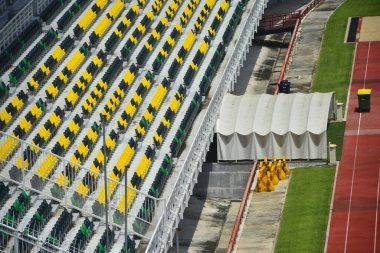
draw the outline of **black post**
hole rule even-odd
[[[106,253],[108,253],[109,245],[109,237],[108,230],[109,226],[108,221],[108,190],[107,177],[106,164],[107,160],[106,147],[106,138],[105,134],[106,130],[106,118],[101,116],[103,131],[103,153],[104,157],[103,170],[104,175],[105,195],[105,208],[106,228]]]
[[[127,184],[128,180],[127,177],[128,173],[127,173],[129,169],[129,165],[127,165],[125,169],[125,178],[124,182],[125,184],[125,203],[124,201],[125,209],[125,221],[124,219],[125,227],[125,252],[127,253],[128,251],[128,240],[127,242],[128,237],[128,233],[127,216],[128,209],[127,206],[127,195],[128,189]]]

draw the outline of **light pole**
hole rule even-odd
[[[130,166],[128,164],[125,169],[125,178],[124,182],[125,186],[125,203],[124,201],[125,209],[125,221],[124,219],[125,227],[125,252],[128,252],[128,240],[127,242],[128,236],[128,232],[127,217],[127,213],[128,209],[127,204],[127,195],[128,189],[127,185],[128,179],[127,180],[128,171]]]
[[[105,208],[106,228],[106,253],[108,253],[109,245],[109,237],[108,230],[109,226],[108,221],[108,190],[107,177],[106,164],[107,160],[106,139],[105,135],[106,129],[106,121],[105,117],[101,115],[101,118],[103,130],[103,153],[104,157],[103,170],[104,175],[105,195]]]

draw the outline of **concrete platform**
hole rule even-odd
[[[260,193],[251,191],[250,196],[251,199],[240,229],[235,246],[234,252],[242,253],[249,252],[266,252],[270,253],[274,251],[276,239],[278,231],[283,208],[290,179],[288,178],[279,182],[279,183],[275,188],[275,192],[262,192]]]

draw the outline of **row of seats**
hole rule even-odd
[[[211,38],[214,38],[222,22],[224,17],[228,10],[230,6],[229,0],[223,0],[219,9],[211,25],[210,26],[208,31]]]
[[[105,49],[107,53],[112,53],[115,47],[118,43],[124,36],[127,32],[127,30],[135,21],[139,13],[140,9],[138,5],[134,4],[127,13],[122,19],[109,38],[106,42],[105,45]]]
[[[122,80],[116,88],[116,89],[104,106],[100,113],[100,117],[108,122],[112,117],[114,113],[119,107],[124,97],[130,86],[133,82],[137,74],[138,68],[133,64],[132,64],[124,76]]]
[[[52,153],[59,156],[63,156],[69,149],[72,144],[75,140],[76,136],[79,134],[81,127],[83,123],[83,118],[76,114],[73,120],[69,124],[65,130],[59,137],[52,150]],[[50,178],[53,172],[55,167],[60,160],[54,155],[48,154],[38,168],[37,168],[35,177],[37,177],[44,182],[46,179]],[[32,179],[31,182],[33,187],[38,189],[41,185],[35,184],[36,181]]]
[[[121,71],[122,69],[122,62],[117,56],[112,63],[111,63],[106,72],[95,87],[87,97],[87,98],[81,107],[84,115],[87,116],[91,115],[93,111],[99,103],[103,98],[108,89],[112,82]]]
[[[107,195],[108,193],[109,198],[112,198],[113,194],[115,191],[117,186],[131,162],[134,156],[137,145],[136,141],[131,137],[128,143],[124,149],[116,164],[113,169],[109,176],[110,180],[108,180],[108,190]],[[105,206],[105,187],[104,184],[96,199],[98,203],[104,206]],[[96,212],[96,210],[93,211]]]
[[[72,156],[71,157],[71,162],[82,165],[86,161],[94,147],[99,137],[102,127],[95,122],[94,122]],[[62,171],[57,178],[55,185],[51,189],[52,194],[57,197],[61,196],[60,193],[63,189],[63,187],[70,187],[75,179],[78,173],[78,166],[74,165],[75,164],[68,163],[65,168],[65,171]]]
[[[42,148],[45,147],[50,140],[55,134],[61,124],[63,120],[64,114],[65,112],[58,106],[48,119],[40,129],[31,142],[32,145],[37,146]],[[40,150],[32,147],[33,146],[27,146],[27,148],[23,151],[23,155],[21,155],[16,159],[15,166],[19,171],[24,167],[27,171],[34,165],[38,157]]]
[[[53,248],[49,245],[52,245],[57,247],[61,245],[61,244],[64,240],[67,233],[71,228],[73,225],[73,212],[69,211],[65,208],[64,208],[56,223],[55,223],[53,228],[50,232],[43,246],[47,248]]]
[[[69,82],[71,78],[75,73],[85,59],[89,51],[89,47],[86,42],[80,47],[80,49],[76,51],[72,57],[67,63],[66,65],[61,72],[59,72],[57,76],[53,82],[49,85],[45,91],[47,98],[51,100],[57,98],[60,93],[66,86]]]
[[[125,61],[129,60],[129,59],[135,48],[139,42],[139,41],[145,33],[150,27],[152,23],[154,18],[154,14],[150,11],[147,11],[141,22],[139,23],[133,32],[128,39],[126,43],[123,47],[121,51],[121,55],[123,60]]]
[[[231,40],[237,26],[240,22],[244,7],[244,3],[241,1],[239,1],[229,22],[223,35],[223,43],[226,45],[228,45],[230,41]]]
[[[97,0],[92,6],[85,14],[74,28],[74,36],[77,38],[81,37],[83,34],[95,20],[97,17],[102,11],[108,3],[110,1],[106,0]]]
[[[144,180],[147,173],[151,165],[155,155],[155,150],[149,145],[146,150],[135,171],[131,180],[128,184],[129,188],[127,192],[122,194],[122,196],[117,205],[117,209],[114,214],[113,217],[115,223],[121,224],[124,222],[123,217],[125,212],[125,208],[129,210],[134,200],[136,195],[136,191],[132,189],[139,189],[143,180]],[[127,194],[127,207],[125,207],[125,195]]]
[[[69,34],[61,43],[58,47],[56,47],[52,54],[49,57],[41,66],[34,75],[30,79],[27,84],[30,91],[37,91],[41,86],[46,79],[52,74],[54,70],[63,60],[68,54],[70,52],[74,45],[74,40]]]
[[[46,103],[40,98],[32,107],[30,111],[26,115],[19,123],[12,132],[11,135],[12,136],[22,139],[26,137],[32,129],[32,128],[42,117],[46,109]],[[0,147],[0,164],[12,155],[14,150],[18,146],[19,142],[15,139],[11,137],[6,137],[4,142]]]
[[[80,228],[72,241],[69,248],[70,252],[82,252],[91,238],[94,232],[93,230],[94,228],[94,222],[87,217],[86,217]]]
[[[197,7],[200,2],[200,0],[190,0],[188,4],[184,10],[180,17],[181,23],[185,27],[191,18],[194,12],[194,11]]]
[[[194,28],[198,34],[202,29],[203,27],[203,25],[206,21],[215,4],[216,0],[207,0],[198,17],[194,24]]]
[[[118,127],[120,131],[125,131],[129,124],[131,120],[134,116],[143,100],[146,94],[149,90],[151,87],[154,80],[154,75],[149,71],[147,71],[147,72],[143,78],[139,86],[133,95],[131,99],[125,108],[125,109],[121,115],[118,120]]]
[[[186,90],[184,86],[180,84],[180,86],[176,92],[176,93],[172,99],[166,112],[163,118],[162,118],[159,126],[154,134],[153,139],[155,146],[159,148],[162,144],[172,124],[175,115],[178,111],[186,94]]]
[[[8,99],[10,89],[9,85],[7,85],[3,82],[1,80],[0,85],[0,102],[3,102],[7,97]]]
[[[165,12],[167,19],[172,20],[176,14],[176,13],[179,9],[183,1],[184,0],[172,0],[169,6],[166,10]]]
[[[18,138],[25,138],[42,117],[44,114],[47,106],[46,101],[44,101],[40,98],[31,108],[29,112],[26,114],[24,118],[22,118],[18,125],[16,127],[14,131],[13,131]]]
[[[14,85],[18,83],[23,80],[23,77],[27,75],[31,69],[33,69],[38,61],[50,47],[54,44],[56,40],[58,35],[57,31],[51,28],[39,42],[31,49],[27,55],[11,72],[9,76],[10,83]]]
[[[188,34],[181,48],[172,63],[169,69],[168,74],[170,79],[172,80],[176,77],[178,73],[180,68],[184,62],[194,43],[197,35],[192,29]]]
[[[200,45],[197,52],[194,57],[192,61],[190,62],[189,67],[183,79],[186,86],[190,86],[204,59],[208,51],[210,44],[210,38],[207,36],[205,36]]]
[[[89,38],[92,46],[95,46],[103,36],[104,34],[112,24],[112,23],[119,15],[124,7],[124,2],[120,0],[116,0],[115,2],[108,13],[102,18],[91,34]]]
[[[155,28],[139,53],[136,58],[137,62],[139,65],[143,65],[145,62],[148,56],[153,50],[161,38],[162,35],[166,29],[169,23],[168,19],[164,17],[160,20],[160,21]]]
[[[148,146],[145,152],[136,169],[131,181],[132,185],[134,185],[135,188],[139,189],[146,176],[147,175],[153,161],[155,154],[155,149],[150,146]]]
[[[71,0],[52,0],[48,5],[40,14],[40,17],[47,25],[48,23],[49,25],[53,18],[55,18],[59,11],[66,6],[67,6],[70,1]]]
[[[226,52],[224,51],[226,50],[225,45],[221,42],[218,46],[206,70],[201,82],[199,86],[199,91],[202,96],[206,96],[210,88],[211,82],[213,79],[218,69],[220,64],[224,58]]]
[[[76,0],[69,8],[61,17],[57,22],[57,24],[58,30],[62,31],[66,31],[66,30],[69,26],[75,19],[75,17],[79,15],[85,8],[89,2],[92,2],[89,0]]]
[[[4,73],[24,50],[28,47],[29,44],[33,42],[34,38],[40,34],[41,32],[42,26],[40,22],[36,20],[33,20],[18,37],[17,39],[16,39],[6,48],[4,50],[0,55],[0,75]]]
[[[19,92],[11,101],[6,107],[6,108],[1,111],[0,116],[0,130],[3,131],[8,127],[11,121],[15,119],[15,116],[19,114],[25,106],[28,99],[28,95],[22,90],[19,91]]]
[[[160,197],[162,192],[169,177],[172,171],[173,163],[172,158],[167,154],[166,154],[162,163],[149,190],[148,194],[153,197],[158,198]]]
[[[78,198],[85,199],[85,197],[91,194],[96,190],[97,186],[97,182],[98,176],[103,170],[103,166],[105,162],[105,154],[108,162],[108,160],[110,157],[116,146],[119,138],[118,134],[112,129],[110,133],[107,137],[105,142],[106,146],[106,155],[104,152],[104,146],[99,150],[93,162],[90,166],[90,171],[86,172],[86,175],[84,176],[76,189],[76,193],[72,198],[72,202],[74,205],[78,205]]]
[[[27,234],[37,238],[44,227],[49,220],[51,216],[52,207],[51,203],[49,203],[44,199],[39,206],[37,210],[34,214],[32,218],[25,229],[25,231]]]
[[[155,0],[152,5],[152,9],[155,14],[158,15],[162,9],[163,5],[165,4],[167,0]]]
[[[73,87],[68,93],[65,99],[66,107],[67,109],[72,110],[76,105],[78,101],[84,93],[88,88],[91,82],[96,76],[103,67],[105,64],[106,58],[106,54],[101,50],[99,50],[98,54],[94,56],[92,60],[89,64],[86,69],[81,76],[76,82]]]
[[[29,208],[31,203],[31,197],[30,193],[23,191],[22,191],[18,197],[7,212],[3,218],[2,223],[5,224],[10,227],[15,228],[16,228],[19,222],[23,217],[23,216]]]
[[[160,85],[157,88],[155,94],[150,103],[148,107],[143,114],[143,115],[140,121],[135,130],[136,136],[140,139],[144,136],[153,120],[156,113],[159,109],[170,87],[170,82],[165,78],[164,78]]]
[[[176,42],[178,38],[182,32],[183,29],[181,24],[177,23],[170,34],[164,45],[160,50],[158,54],[153,63],[153,70],[157,73],[159,72],[167,59],[170,53],[174,47]]]
[[[170,146],[171,152],[173,157],[177,157],[183,143],[184,142],[189,130],[190,129],[195,118],[199,110],[201,104],[201,100],[202,98],[198,92],[197,92],[194,96],[179,127],[173,140]]]

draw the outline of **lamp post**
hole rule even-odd
[[[106,140],[105,131],[106,133],[106,121],[105,117],[101,115],[101,118],[103,130],[103,153],[104,157],[103,170],[104,175],[105,195],[105,208],[106,228],[106,253],[108,253],[109,245],[109,237],[108,230],[109,226],[108,221],[108,191],[107,176],[106,165],[107,159]]]

